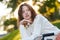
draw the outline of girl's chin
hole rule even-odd
[[[28,20],[30,19],[25,19]]]

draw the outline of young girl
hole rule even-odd
[[[47,19],[40,14],[38,16],[37,14],[31,6],[26,3],[25,3],[21,5],[18,11],[18,15],[19,23],[19,28],[22,39],[23,40],[41,40],[41,39],[42,34],[51,33],[55,33],[53,34],[57,35],[56,40],[58,40],[60,35],[58,32],[59,32],[59,29],[51,24]]]

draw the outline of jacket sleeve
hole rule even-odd
[[[48,18],[46,18],[41,15],[42,24],[43,28],[42,31],[45,33],[54,33],[56,36],[60,31],[56,26],[55,26],[46,19]]]

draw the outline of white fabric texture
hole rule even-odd
[[[41,38],[39,38],[43,35],[42,34],[50,33],[54,33],[56,36],[60,30],[49,22],[45,17],[40,14],[41,15],[37,15],[34,20],[34,22],[29,26],[30,27],[26,26],[27,28],[24,27],[24,25],[20,25],[19,28],[22,39],[23,40],[35,40],[36,37],[36,40],[41,40]]]

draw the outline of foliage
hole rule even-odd
[[[56,10],[56,8],[55,1],[57,0],[48,0],[42,3],[45,5],[41,6],[41,9],[38,10],[42,13],[48,12],[46,10],[46,7],[51,8],[55,7]]]
[[[4,25],[7,26],[11,24],[16,25],[17,25],[17,19],[15,18],[9,18],[11,19],[6,19],[8,20],[4,21]]]
[[[43,14],[47,14],[44,16],[47,16],[47,19],[51,21],[53,21],[57,19],[60,19],[59,10],[57,8],[56,3],[55,5],[56,0],[48,0],[42,3],[45,5],[41,6],[39,7],[42,7],[38,10],[41,14],[45,15]],[[52,12],[49,10],[53,8],[55,8],[54,11],[55,12]],[[47,9],[48,9],[48,10],[47,11]],[[49,14],[51,15],[48,15]]]
[[[42,14],[48,12],[46,10],[46,6],[44,5],[40,7],[42,8],[38,10],[41,14],[42,12]]]
[[[0,0],[0,2],[2,1],[4,0]]]
[[[32,1],[38,2],[41,0],[34,0]]]
[[[52,24],[56,26],[60,29],[60,22]]]
[[[44,5],[49,6],[47,7],[51,7],[50,8],[55,6],[55,1],[57,0],[48,0],[44,2]]]
[[[53,21],[57,19],[60,19],[60,16],[58,10],[57,10],[53,13],[49,13],[52,15],[49,15],[48,19],[51,21]]]
[[[7,8],[10,7],[14,8],[12,10],[13,12],[16,8],[17,6],[16,2],[17,4],[17,0],[13,0],[9,1],[9,2],[7,6]]]
[[[14,29],[17,29],[17,19],[15,18],[9,18],[11,19],[6,19],[8,20],[4,21],[3,25],[4,24],[6,30],[6,27],[12,24],[14,25]]]
[[[7,30],[8,33],[14,31],[14,28],[12,28],[10,29]]]
[[[8,26],[10,24],[10,20],[7,19],[4,23],[4,26]]]

